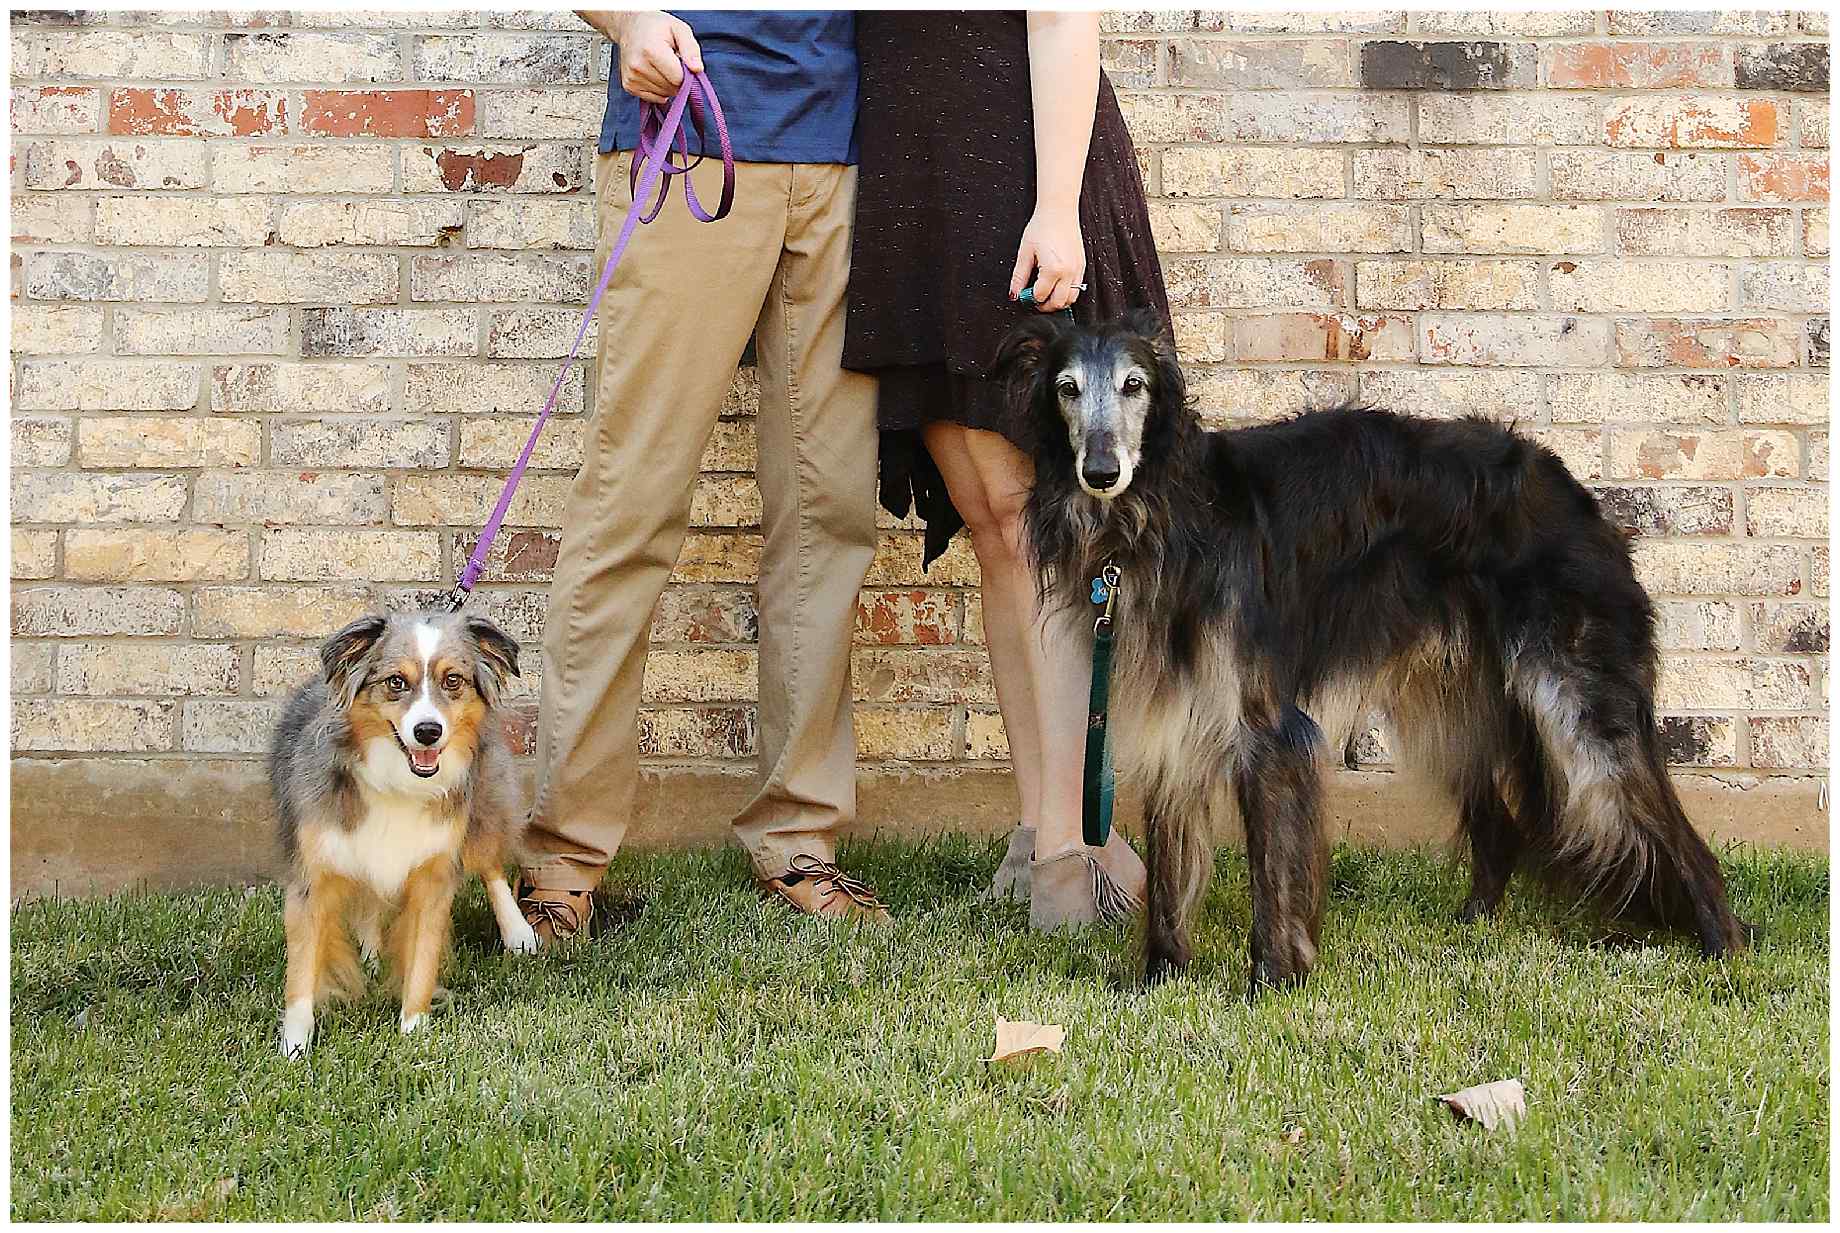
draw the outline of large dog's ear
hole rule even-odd
[[[1035,378],[1049,348],[1058,337],[1063,327],[1058,314],[1038,314],[1019,323],[1003,340],[992,362],[992,378],[1010,383],[1012,389],[1025,386]]]
[[[507,677],[519,676],[519,643],[488,619],[478,616],[468,616],[463,624],[466,634],[478,651],[478,670],[476,674],[476,686],[489,705],[495,705]]]
[[[355,620],[328,639],[321,647],[320,654],[324,677],[333,695],[348,707],[355,698],[362,681],[361,665],[382,636],[387,624],[386,618],[380,615],[370,615]]]
[[[1186,402],[1186,384],[1172,335],[1161,314],[1152,308],[1144,307],[1131,310],[1121,320],[1122,329],[1148,345],[1156,360],[1156,384],[1158,393],[1172,405],[1181,406]]]

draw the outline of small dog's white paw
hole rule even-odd
[[[504,943],[507,951],[516,954],[535,954],[539,948],[538,938],[534,930],[527,921],[519,920],[505,931]]]
[[[405,1036],[414,1033],[426,1018],[425,1014],[418,1013],[411,1015],[403,1015],[400,1020],[400,1033]]]
[[[296,1060],[306,1055],[313,1033],[312,1011],[310,1006],[289,1006],[284,1016],[281,1040],[281,1055],[290,1060]]]

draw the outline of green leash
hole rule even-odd
[[[1092,581],[1091,601],[1104,609],[1095,621],[1088,722],[1083,770],[1083,841],[1091,847],[1105,846],[1111,830],[1115,789],[1114,771],[1108,724],[1109,685],[1113,645],[1113,612],[1122,571],[1108,563]]]

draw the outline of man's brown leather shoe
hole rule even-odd
[[[540,947],[589,937],[594,916],[594,891],[571,891],[540,888],[521,880],[515,892],[519,908],[537,936]]]
[[[762,889],[803,913],[833,919],[890,920],[889,911],[868,885],[844,872],[835,863],[804,854],[792,858],[787,873],[774,878],[761,880]]]

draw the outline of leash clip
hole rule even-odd
[[[1091,600],[1095,605],[1104,604],[1103,612],[1095,619],[1094,636],[1099,636],[1110,630],[1118,588],[1122,576],[1121,569],[1108,562],[1092,582]]]
[[[457,613],[464,605],[470,597],[470,591],[457,584],[448,591],[442,602],[445,611],[450,614]]]

